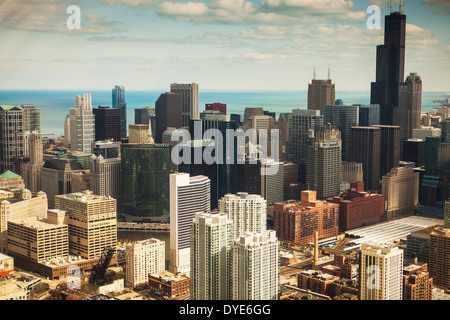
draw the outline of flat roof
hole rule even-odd
[[[388,243],[401,240],[406,240],[406,237],[413,232],[423,229],[438,225],[443,225],[443,220],[417,216],[411,216],[391,221],[383,222],[378,224],[347,231],[346,234],[359,237],[351,240],[351,243],[359,244],[366,243]]]

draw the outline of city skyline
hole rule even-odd
[[[0,62],[4,75],[0,83],[3,89],[52,89],[107,90],[117,83],[133,90],[163,89],[169,83],[199,83],[200,90],[268,90],[306,90],[316,68],[317,79],[327,79],[328,66],[338,91],[370,91],[370,82],[374,81],[376,46],[383,43],[384,17],[388,13],[387,0],[342,1],[276,0],[229,1],[221,0],[187,2],[149,0],[137,2],[129,0],[78,1],[27,0],[20,3],[7,2],[0,5],[0,40],[5,44]],[[449,26],[450,4],[437,0],[410,0],[405,3],[403,11],[407,14],[405,75],[417,71],[424,81],[423,91],[446,91],[449,85],[444,73],[449,69],[450,41],[446,32]],[[81,12],[81,30],[69,30],[66,25],[68,5],[78,5]],[[368,29],[366,23],[371,14],[365,11],[374,3],[381,8],[381,29]],[[393,11],[398,10],[398,1],[394,0]]]

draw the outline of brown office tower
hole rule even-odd
[[[375,192],[369,191],[364,191],[364,182],[351,182],[350,186],[350,190],[348,193],[344,193],[341,197],[334,197],[328,200],[339,204],[339,227],[341,231],[345,231],[381,222],[384,217],[384,196]]]
[[[393,168],[399,166],[401,147],[401,133],[400,126],[382,125],[374,126],[380,128],[381,132],[380,139],[380,177],[386,174]]]
[[[172,83],[170,86],[171,92],[181,94],[182,116],[182,127],[189,128],[189,119],[199,119],[199,88],[198,84],[194,83],[188,84],[184,84]]]
[[[446,226],[442,226],[435,229],[430,235],[429,258],[429,269],[430,275],[433,279],[434,285],[440,288],[446,289],[446,290],[450,289],[450,227]]]
[[[164,132],[170,127],[177,129],[183,127],[182,120],[182,95],[179,93],[168,92],[160,95],[158,99],[155,104],[155,109],[156,135],[155,139],[154,139],[156,143],[162,143],[162,137]]]
[[[356,126],[351,128],[350,142],[350,161],[360,163],[363,165],[363,177],[366,188],[370,190],[378,190],[379,186],[380,172],[380,149],[381,129],[377,127],[368,127]]]
[[[330,78],[329,74],[327,80],[315,80],[315,72],[314,70],[314,77],[312,80],[311,84],[308,84],[308,110],[320,110],[323,115],[323,107],[326,105],[335,105],[335,85]]]
[[[93,113],[95,116],[95,141],[106,140],[111,139],[115,141],[121,141],[120,109],[114,108],[110,108],[107,106],[100,106],[97,108],[93,108]]]
[[[427,269],[427,263],[424,264],[416,262],[408,265],[403,268],[403,300],[432,300],[433,277],[431,278]]]
[[[283,240],[302,244],[306,244],[314,241],[314,231],[317,230],[319,239],[332,237],[338,235],[338,219],[339,205],[325,201],[316,200],[316,192],[311,190],[301,192],[301,202],[289,202],[275,203],[273,207],[275,229],[279,240]]]
[[[402,130],[401,139],[402,141],[413,137],[413,129],[420,129],[421,106],[422,92],[422,81],[420,76],[416,73],[411,73],[407,77],[404,86],[407,88],[406,93],[407,115],[407,124],[406,129],[402,127],[401,132]]]

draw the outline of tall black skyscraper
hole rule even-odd
[[[391,12],[390,15],[385,16],[385,23],[384,44],[377,46],[376,75],[376,82],[372,82],[371,89],[371,104],[380,104],[380,124],[387,125],[395,125],[398,121],[399,95],[399,87],[404,81],[405,45],[406,16],[401,12]]]

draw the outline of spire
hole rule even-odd
[[[328,80],[331,80],[330,73],[330,67],[328,67]]]
[[[313,71],[313,78],[315,81],[316,77],[316,69],[314,66]]]
[[[392,14],[392,0],[389,0],[389,2],[390,14]]]
[[[400,14],[404,13],[402,12],[403,10],[402,6],[403,8],[403,3],[402,2],[404,1],[400,0],[399,3],[399,10]]]

